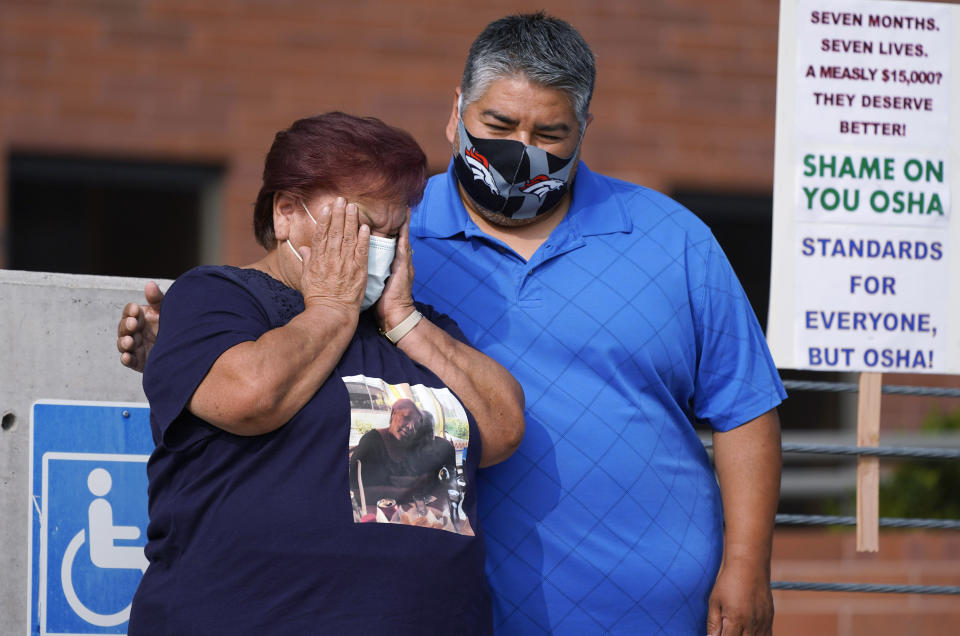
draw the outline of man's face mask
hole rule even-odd
[[[472,136],[465,127],[461,116],[458,123],[459,149],[454,161],[455,173],[460,184],[471,198],[484,209],[514,219],[529,219],[548,211],[554,207],[569,189],[569,179],[580,142],[568,158],[560,158],[539,148],[508,139],[481,139]]]
[[[361,304],[361,311],[368,309],[379,299],[384,289],[386,280],[390,274],[391,267],[395,254],[397,239],[379,237],[371,235],[369,247],[367,281],[364,298]],[[302,263],[303,259],[291,242],[287,238],[286,243],[291,250]],[[317,222],[303,202],[301,202],[304,209],[316,226]]]

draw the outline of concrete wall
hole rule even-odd
[[[0,270],[0,413],[3,423],[0,427],[0,608],[0,635],[26,633],[27,573],[30,565],[27,561],[28,524],[32,510],[28,501],[29,421],[31,406],[37,399],[58,399],[124,402],[145,402],[140,375],[121,366],[115,344],[117,322],[124,303],[141,299],[144,279],[86,276]]]

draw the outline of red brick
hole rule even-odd
[[[840,636],[838,629],[838,617],[834,614],[790,614],[784,613],[777,609],[774,618],[773,633],[777,636],[809,636],[813,633],[817,636]]]
[[[960,623],[960,608],[956,613],[935,615],[908,615],[900,614],[858,615],[852,617],[850,636],[876,636],[880,634],[901,634],[913,636],[946,636],[950,634],[955,634]]]

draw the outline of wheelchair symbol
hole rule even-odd
[[[88,474],[87,487],[96,498],[91,502],[88,509],[89,553],[93,567],[107,569],[138,569],[144,573],[148,564],[142,546],[119,546],[114,544],[115,539],[135,540],[140,537],[140,529],[135,526],[117,526],[113,524],[113,510],[111,504],[104,498],[112,488],[112,477],[105,468],[96,468]],[[90,624],[102,627],[114,627],[129,620],[130,604],[120,611],[113,614],[100,614],[92,611],[81,602],[73,586],[73,564],[79,550],[87,539],[87,529],[81,529],[68,544],[61,566],[61,585],[68,603],[77,615]]]

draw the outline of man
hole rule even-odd
[[[770,634],[773,611],[768,576],[773,523],[779,492],[780,446],[776,407],[785,395],[755,317],[729,265],[709,231],[689,212],[659,193],[593,173],[578,159],[587,127],[595,73],[592,51],[570,24],[539,14],[506,17],[488,25],[471,47],[446,130],[454,156],[447,173],[433,177],[411,221],[416,297],[453,316],[474,345],[506,366],[525,388],[526,439],[511,459],[482,473],[479,494],[497,631],[502,634]],[[151,320],[162,296],[151,288],[152,310],[127,308],[137,318],[121,324],[120,347],[130,365],[142,364],[142,356],[127,333],[145,316]],[[695,432],[694,423],[712,426],[718,487],[706,453]]]

